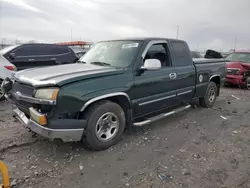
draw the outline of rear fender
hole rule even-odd
[[[220,74],[215,74],[211,76],[210,77],[209,81],[211,82],[212,81],[213,83],[214,81],[217,86],[217,95],[218,97],[220,93],[220,89],[221,85],[223,85],[223,83],[221,83],[221,81]]]

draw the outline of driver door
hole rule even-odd
[[[171,107],[177,104],[176,97],[176,89],[177,89],[175,68],[173,67],[168,47],[167,41],[151,41],[145,49],[143,56],[143,64],[146,59],[156,59],[160,60],[161,64],[161,68],[157,70],[146,70],[139,74],[135,78],[135,83],[133,91],[133,98],[136,99],[136,103],[135,116],[139,117],[140,116],[154,112],[164,108]]]

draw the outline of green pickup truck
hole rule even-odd
[[[181,40],[161,38],[135,38],[131,39],[104,41],[97,43],[75,64],[31,69],[18,72],[10,79],[4,81],[2,90],[6,91],[5,96],[13,102],[15,117],[21,121],[26,127],[38,134],[51,139],[60,139],[65,142],[74,141],[80,141],[84,143],[90,148],[96,150],[102,150],[110,147],[118,142],[125,129],[130,130],[132,126],[142,126],[189,108],[193,101],[198,101],[202,107],[212,107],[224,82],[226,73],[225,61],[221,59],[192,59],[187,43]],[[11,88],[9,91],[3,88]]]

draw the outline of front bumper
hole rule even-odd
[[[56,139],[60,139],[66,142],[80,141],[82,139],[83,131],[84,133],[84,128],[74,129],[52,129],[47,127],[51,126],[49,124],[45,127],[46,126],[42,126],[30,119],[21,111],[18,108],[14,107],[14,112],[15,116],[24,126],[28,128],[34,132],[42,136],[53,140]]]
[[[227,75],[226,78],[226,83],[234,85],[244,86],[245,85],[245,81],[244,80],[243,75]]]

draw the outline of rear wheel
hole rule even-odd
[[[0,101],[5,100],[5,99],[2,89],[2,85],[3,81],[4,80],[0,79]]]
[[[84,118],[87,120],[87,127],[84,135],[83,136],[83,140],[84,144],[88,146],[88,148],[96,150],[103,150],[108,148],[117,143],[121,137],[122,133],[124,132],[125,126],[125,115],[123,110],[118,104],[108,101],[102,101],[98,103],[90,107],[90,108],[87,112]]]
[[[202,107],[209,108],[213,106],[215,102],[217,95],[217,89],[218,89],[216,84],[214,82],[210,82],[208,85],[205,96],[201,98],[200,99],[200,104]]]

